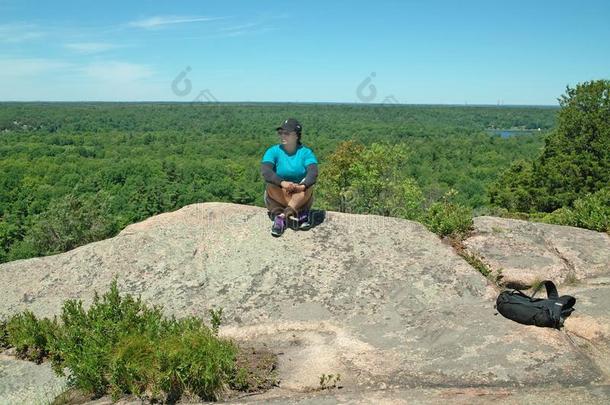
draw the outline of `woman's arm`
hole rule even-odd
[[[308,188],[314,184],[315,184],[318,174],[318,169],[317,164],[313,163],[307,166],[307,172],[305,177],[301,182],[301,184],[305,185],[305,188]]]
[[[281,178],[274,172],[272,163],[262,163],[261,166],[261,174],[265,181],[272,184],[276,185],[281,188],[281,182],[284,180]]]

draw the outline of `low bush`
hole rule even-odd
[[[115,280],[107,293],[100,297],[96,294],[90,308],[85,310],[80,300],[70,300],[65,302],[62,310],[61,321],[36,318],[32,313],[27,311],[12,317],[7,324],[8,344],[15,347],[19,356],[40,362],[45,356],[50,359],[56,372],[62,376],[66,370],[72,387],[96,397],[111,394],[114,399],[131,394],[150,401],[174,402],[183,397],[197,397],[203,400],[215,400],[230,389],[249,390],[249,386],[239,377],[250,373],[237,363],[239,348],[235,343],[218,337],[217,332],[220,321],[220,310],[213,314],[214,329],[208,328],[201,319],[193,317],[179,319],[163,317],[160,307],[149,307],[129,295],[121,297]],[[259,373],[260,378],[264,379],[271,376]]]
[[[572,207],[564,207],[542,217],[542,221],[555,224],[573,226],[603,232],[610,232],[610,188],[605,188],[593,193],[585,196],[575,201]]]
[[[452,201],[456,193],[452,190],[444,196],[441,200],[434,203],[429,207],[424,217],[424,224],[433,232],[442,237],[448,236],[459,239],[464,237],[473,226],[472,213],[470,209]]]
[[[49,343],[52,339],[58,328],[56,320],[42,319],[37,319],[35,315],[29,311],[25,311],[14,316],[6,323],[6,338],[8,345],[14,347],[19,357],[39,363],[49,354]]]

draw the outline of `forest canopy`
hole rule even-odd
[[[57,253],[91,241],[112,236],[128,224],[196,202],[221,201],[263,206],[262,195],[264,185],[259,173],[259,163],[264,150],[278,141],[274,129],[285,117],[297,117],[304,127],[303,143],[312,148],[321,162],[321,182],[328,159],[342,142],[354,141],[368,148],[374,144],[401,145],[403,160],[391,172],[404,179],[400,186],[421,197],[421,208],[426,209],[454,189],[455,202],[480,214],[492,208],[487,190],[503,171],[518,160],[529,162],[539,155],[547,134],[555,128],[558,109],[549,107],[469,106],[438,106],[307,104],[157,103],[0,103],[0,261]],[[376,182],[361,171],[374,164],[370,159],[357,167],[362,178],[357,186],[371,191]],[[318,203],[328,209],[340,209],[322,198]],[[497,130],[511,131],[511,136],[503,137]],[[364,156],[376,157],[375,149]]]

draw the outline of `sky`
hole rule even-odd
[[[218,1],[62,1],[0,0],[0,101],[96,101],[325,102],[427,104],[557,105],[557,99],[568,87],[584,81],[610,78],[610,2],[606,1],[383,1],[274,1],[270,0]]]

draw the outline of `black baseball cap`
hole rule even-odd
[[[292,118],[287,118],[289,119],[284,120],[281,126],[277,127],[276,130],[281,130],[279,129],[286,130],[292,132],[301,133],[302,129],[301,125],[296,119]]]

